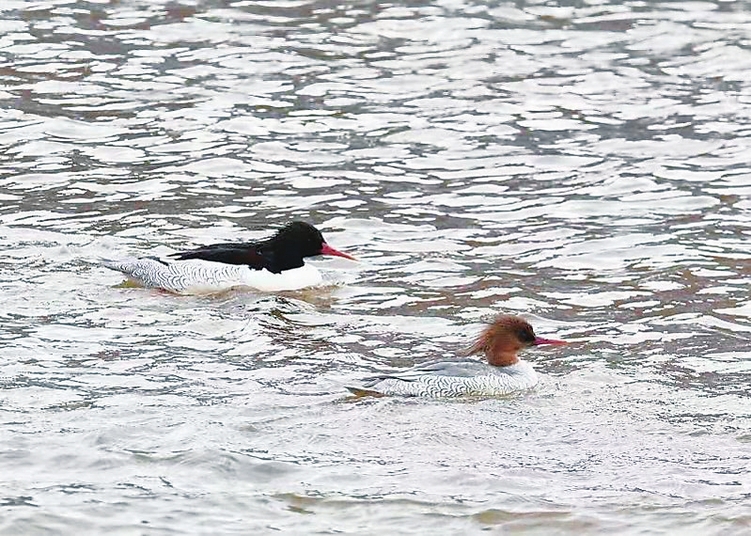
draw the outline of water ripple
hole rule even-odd
[[[4,433],[0,534],[144,530],[157,534],[226,531],[368,532],[467,533],[480,529],[534,532],[661,532],[743,533],[748,526],[749,369],[746,346],[751,320],[748,240],[751,208],[748,49],[751,16],[743,3],[717,1],[562,4],[456,1],[333,4],[322,0],[84,4],[78,0],[8,1],[0,9],[0,285],[3,295],[0,365],[0,411]],[[335,246],[359,256],[360,264],[318,260],[330,286],[273,297],[238,291],[209,297],[180,297],[118,286],[122,279],[95,263],[113,253],[161,255],[202,243],[255,239],[291,218],[315,222]],[[458,354],[488,318],[500,311],[527,315],[540,333],[569,339],[569,347],[527,356],[544,377],[539,391],[507,399],[462,401],[348,400],[343,389],[368,375]]]

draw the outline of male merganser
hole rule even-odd
[[[300,289],[321,284],[323,279],[318,269],[304,263],[304,258],[320,255],[337,256],[352,260],[356,259],[329,246],[318,229],[308,223],[296,221],[288,224],[279,230],[273,237],[255,242],[215,244],[172,254],[177,260],[169,262],[153,258],[127,259],[120,261],[103,261],[104,266],[125,273],[133,283],[149,288],[158,288],[177,293],[196,293],[215,292],[237,287],[246,287],[269,292]]]
[[[554,345],[567,344],[563,341],[537,337],[529,323],[520,317],[501,315],[485,328],[476,341],[466,352],[466,356],[483,353],[488,363],[471,360],[436,361],[416,366],[402,373],[381,375],[367,379],[362,388],[347,388],[357,396],[376,396],[393,395],[435,397],[490,396],[504,395],[534,387],[538,381],[537,375],[530,364],[518,358],[517,352],[527,347],[549,344]]]

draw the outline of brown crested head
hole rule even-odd
[[[506,366],[514,364],[519,361],[517,354],[520,350],[532,346],[543,344],[565,344],[564,341],[540,338],[536,336],[532,327],[527,321],[517,316],[505,315],[500,315],[489,325],[484,329],[475,342],[467,351],[467,355],[483,353],[489,364],[495,366]]]

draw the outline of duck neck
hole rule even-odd
[[[266,269],[273,273],[278,274],[284,271],[302,267],[305,264],[302,256],[295,250],[274,244],[262,247],[258,250],[266,262]]]
[[[519,359],[516,352],[497,352],[492,354],[488,353],[486,357],[488,364],[493,365],[491,366],[501,367],[513,365],[519,362]]]

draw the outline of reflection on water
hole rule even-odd
[[[510,3],[437,0],[393,3],[308,1],[104,2],[10,0],[0,6],[0,284],[0,411],[4,449],[0,454],[2,534],[137,532],[251,531],[464,533],[480,530],[743,533],[749,526],[750,367],[746,347],[751,325],[749,236],[751,229],[749,13],[743,2]],[[333,244],[362,258],[360,265],[317,259],[331,286],[276,296],[234,292],[210,297],[182,297],[116,286],[122,279],[94,263],[110,253],[157,254],[210,242],[252,239],[293,218],[315,222]],[[566,348],[528,354],[545,379],[537,391],[508,399],[463,401],[347,400],[343,386],[375,372],[457,354],[486,320],[498,311],[525,314],[542,332],[576,341]]]

